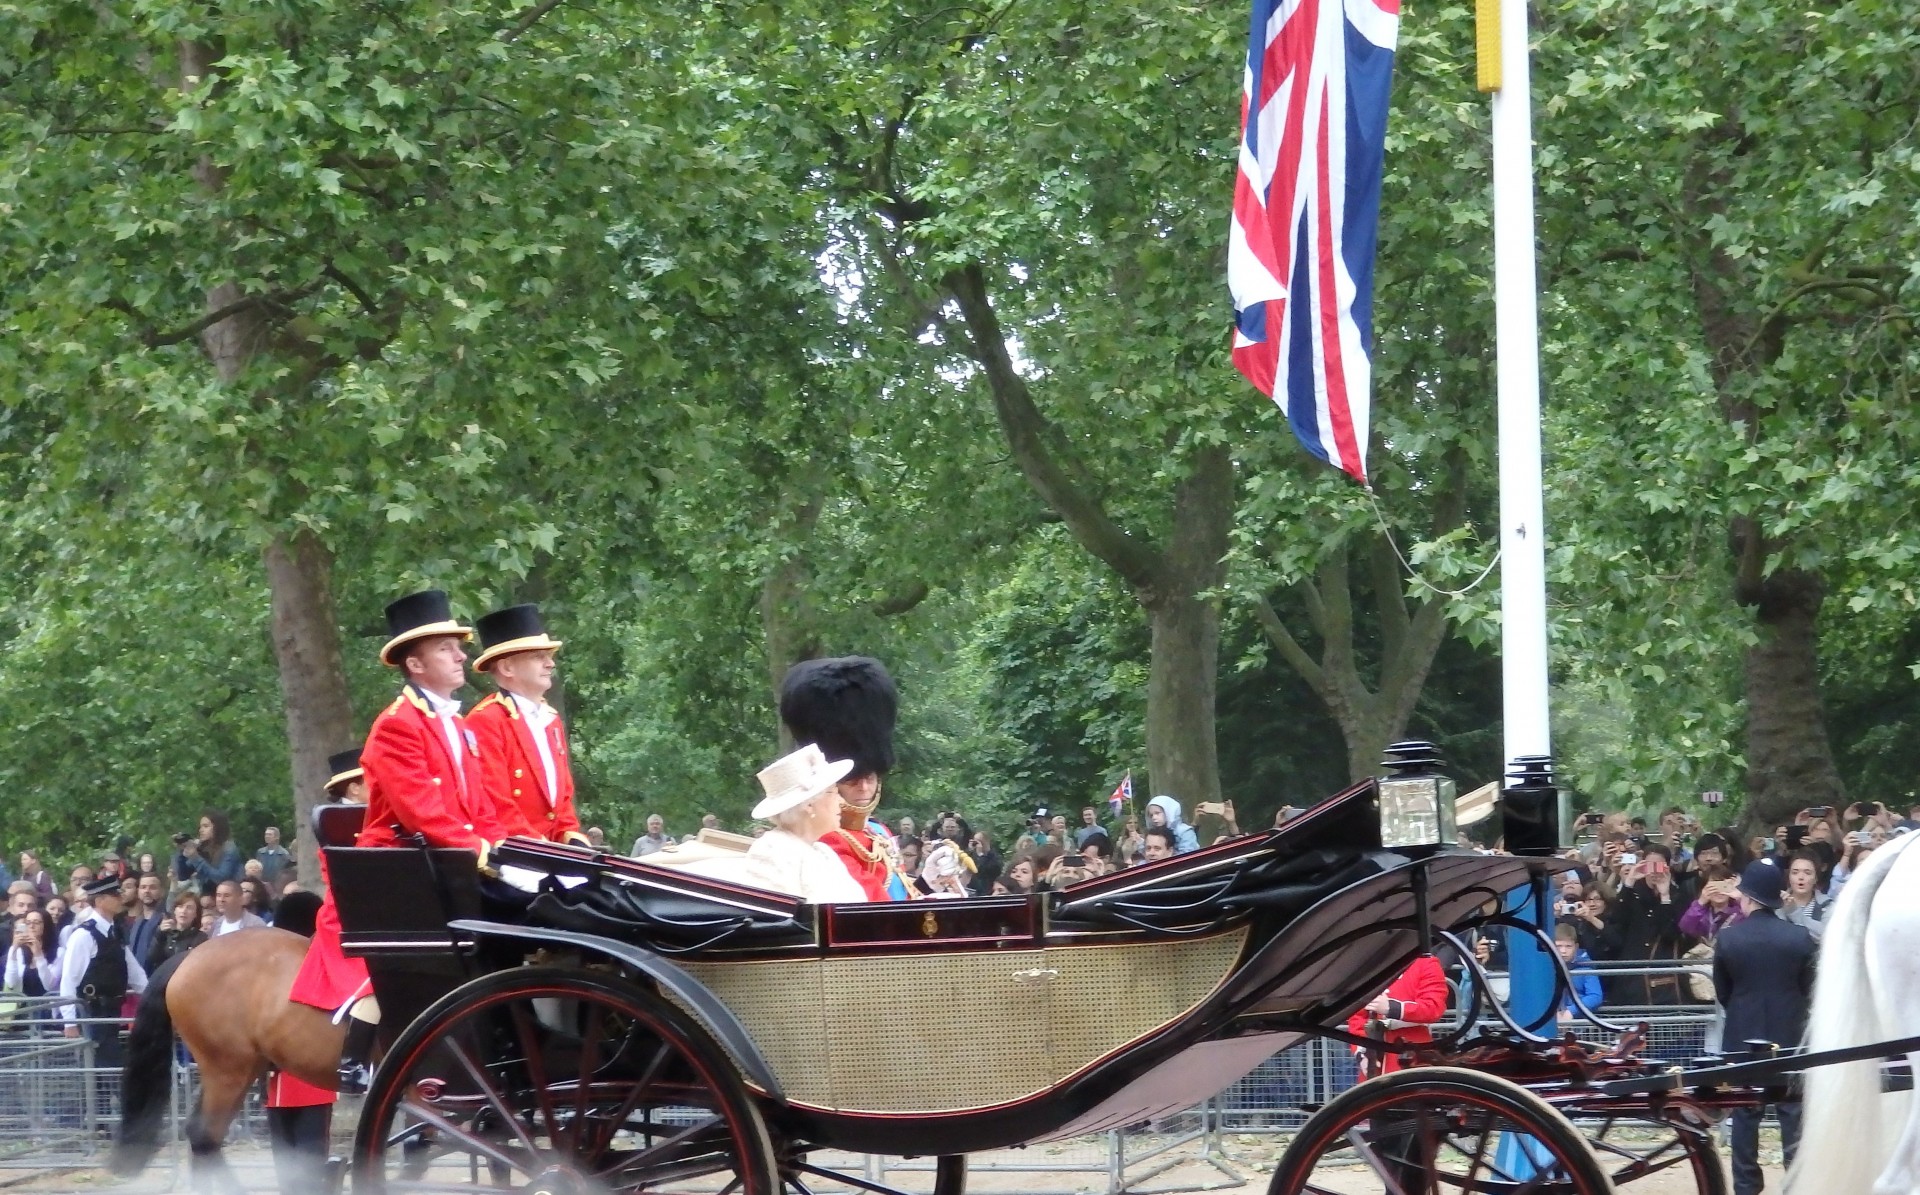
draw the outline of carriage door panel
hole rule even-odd
[[[983,1107],[1027,1097],[1049,1086],[1051,992],[1044,950],[971,949],[951,952],[830,957],[824,962],[827,1021],[833,1036],[830,1051],[835,1107],[846,1111],[927,1112]],[[996,1048],[956,1066],[956,1043],[984,1027],[989,1028]]]

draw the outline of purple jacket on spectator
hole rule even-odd
[[[1737,903],[1730,901],[1718,911],[1697,898],[1683,912],[1678,923],[1680,931],[1684,934],[1705,940],[1712,940],[1721,929],[1744,919],[1745,913]]]

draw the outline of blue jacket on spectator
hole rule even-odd
[[[1149,806],[1160,808],[1165,819],[1166,827],[1173,835],[1173,846],[1175,854],[1183,854],[1199,849],[1195,829],[1181,820],[1182,811],[1180,803],[1171,796],[1161,795],[1149,800]]]
[[[1592,973],[1580,974],[1582,967],[1591,967],[1592,961],[1585,950],[1578,950],[1568,965],[1569,972],[1575,972],[1572,976],[1574,991],[1588,1009],[1599,1009],[1603,999],[1602,985],[1598,976]],[[1577,1015],[1571,995],[1563,996],[1557,1012]]]
[[[238,848],[230,841],[223,845],[218,860],[210,861],[198,854],[191,856],[177,851],[174,858],[176,876],[180,881],[193,883],[205,894],[211,894],[220,882],[228,880],[238,881],[242,877],[244,865]]]

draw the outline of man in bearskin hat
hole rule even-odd
[[[790,668],[782,682],[779,713],[797,745],[814,744],[831,760],[851,760],[854,768],[837,786],[843,803],[840,826],[819,840],[840,858],[870,900],[909,900],[911,892],[898,867],[898,855],[891,833],[873,816],[880,800],[882,781],[894,762],[893,734],[897,713],[897,692],[881,662],[865,656],[806,660]]]
[[[567,737],[559,713],[544,700],[553,685],[557,652],[563,643],[548,636],[537,605],[525,604],[494,611],[476,621],[482,648],[473,668],[493,676],[498,690],[480,701],[465,718],[479,743],[482,786],[506,832],[512,835],[588,845],[574,809],[574,783],[570,770]]]
[[[506,835],[482,789],[477,741],[460,716],[460,703],[454,695],[465,683],[466,644],[473,631],[452,618],[446,593],[433,589],[402,598],[386,607],[390,637],[379,653],[382,663],[400,670],[406,681],[401,693],[375,720],[360,756],[368,807],[356,844],[363,848],[400,846],[402,838],[418,834],[432,847],[473,849],[485,868],[490,850]],[[317,918],[312,943],[288,998],[332,1012],[351,1004],[349,1031],[340,1074],[341,1091],[364,1091],[377,1013],[363,961],[342,954],[337,911],[330,891]]]

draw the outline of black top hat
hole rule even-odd
[[[893,732],[897,714],[897,691],[882,663],[869,657],[840,657],[803,661],[790,668],[781,685],[780,715],[798,744],[814,743],[831,760],[853,760],[852,777],[886,774],[894,764]]]
[[[101,876],[83,885],[82,890],[90,900],[103,895],[119,896],[122,891],[123,878],[116,871]]]
[[[535,650],[557,650],[563,643],[548,636],[537,605],[523,604],[494,611],[479,618],[476,622],[483,650],[474,664],[475,671],[488,672],[494,660],[515,652]]]
[[[419,639],[441,635],[456,635],[469,641],[473,630],[452,619],[448,596],[444,591],[433,588],[398,599],[386,607],[390,638],[380,651],[381,663],[397,667],[396,649]]]
[[[358,748],[346,751],[334,753],[329,757],[329,766],[330,776],[324,787],[329,790],[364,776],[364,770],[361,764],[361,752]]]

